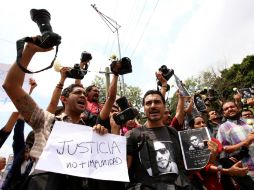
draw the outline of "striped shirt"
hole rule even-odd
[[[29,125],[33,128],[35,137],[34,144],[30,152],[30,155],[38,160],[45,146],[51,132],[53,124],[54,124],[55,120],[64,121],[64,122],[73,123],[71,119],[64,113],[63,113],[59,116],[55,116],[55,115],[36,106],[29,122]],[[81,118],[78,124],[85,125],[85,123]]]
[[[246,139],[248,135],[252,130],[252,128],[251,126],[246,124],[244,121],[240,120],[236,121],[228,120],[227,121],[220,125],[219,128],[217,135],[217,139],[221,142],[223,146],[232,145],[238,144]],[[254,171],[254,158],[253,156],[249,156],[249,157],[242,159],[243,163],[247,164],[249,168],[249,170]],[[249,154],[252,155],[254,150],[250,145],[249,150]],[[232,153],[235,154],[236,152]]]

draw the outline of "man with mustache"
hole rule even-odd
[[[240,111],[234,101],[227,101],[222,105],[223,113],[224,118],[225,117],[226,121],[219,126],[218,135],[217,133],[217,138],[222,144],[224,148],[224,151],[227,157],[229,157],[234,154],[239,153],[243,146],[244,147],[248,147],[249,149],[249,155],[244,157],[242,160],[243,164],[249,165],[248,166],[249,170],[248,175],[250,175],[254,180],[254,143],[253,145],[254,139],[254,133],[252,127],[240,118]]]
[[[128,131],[126,135],[127,139],[127,161],[130,174],[131,185],[126,189],[137,189],[141,187],[147,189],[175,189],[175,184],[177,179],[181,179],[181,183],[179,189],[192,189],[184,173],[183,158],[182,158],[178,134],[174,128],[164,125],[163,120],[165,109],[165,100],[161,92],[154,90],[150,90],[145,93],[143,100],[144,111],[147,118],[145,125]],[[159,161],[162,159],[162,153],[171,157],[170,161],[176,163],[170,170],[162,170],[165,164]],[[165,142],[167,143],[167,147],[165,146]]]
[[[34,44],[38,37],[33,37],[33,43],[29,42],[25,45],[19,65],[15,62],[8,72],[3,87],[21,115],[23,116],[25,121],[33,128],[35,136],[34,144],[30,152],[30,156],[33,157],[36,163],[41,155],[52,129],[54,121],[56,121],[56,116],[53,114],[40,108],[31,96],[24,91],[22,87],[25,75],[24,68],[27,68],[34,55],[39,52],[46,52],[51,50],[54,48],[43,48]],[[86,103],[85,90],[82,85],[72,84],[63,90],[60,98],[64,106],[64,110],[59,119],[65,122],[83,125],[87,125],[80,116],[82,112],[84,112]],[[83,189],[82,185],[83,181],[81,178],[60,174],[48,172],[48,173],[36,170],[33,174],[29,182],[28,189],[36,190],[37,189],[42,189],[49,185],[53,189],[72,189],[79,190]],[[104,134],[108,132],[108,130],[99,124],[93,127],[93,130],[100,134]],[[63,89],[63,85],[57,85],[57,88]],[[38,177],[40,180],[36,181]],[[40,173],[40,175],[36,174]]]

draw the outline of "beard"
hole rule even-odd
[[[228,116],[224,118],[228,119],[233,120],[238,120],[240,117],[240,113],[238,113],[232,116]]]

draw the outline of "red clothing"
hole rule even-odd
[[[217,172],[214,172],[210,171],[210,167],[214,164],[207,164],[206,166],[201,173],[202,173],[203,180],[203,184],[207,189],[208,190],[223,190],[222,184],[218,182]],[[211,138],[212,141],[217,143],[218,145],[218,154],[222,152],[223,148],[222,144],[216,139],[215,138]]]
[[[101,110],[102,106],[96,102],[91,102],[87,101],[87,103],[86,110],[93,114],[94,115],[98,115]]]
[[[183,129],[183,125],[180,125],[176,117],[174,117],[171,122],[170,125],[170,126],[174,128],[178,131],[184,130]]]

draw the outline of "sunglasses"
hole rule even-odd
[[[164,148],[156,150],[156,152],[160,152],[161,154],[165,154],[167,150],[166,148]]]

